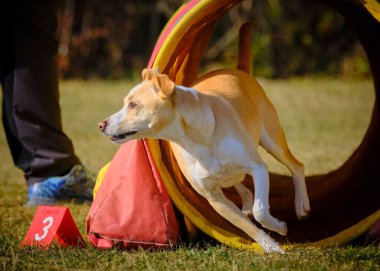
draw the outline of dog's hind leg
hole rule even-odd
[[[246,233],[253,239],[263,248],[265,252],[278,252],[282,253],[284,252],[276,242],[268,235],[263,231],[256,227],[241,211],[234,203],[227,199],[220,188],[215,187],[211,191],[201,190],[195,189],[200,192],[200,194],[206,198],[215,211],[231,223],[242,230]]]
[[[254,183],[255,191],[253,213],[255,220],[259,222],[262,226],[270,230],[277,232],[282,235],[286,235],[287,231],[286,223],[275,218],[270,214],[269,209],[269,175],[267,167],[263,162],[258,163],[254,163],[252,167],[252,175]]]
[[[304,174],[304,165],[293,156],[287,144],[284,132],[280,124],[275,110],[270,112],[266,112],[266,116],[270,121],[264,124],[261,130],[261,135],[260,144],[273,156],[280,162],[284,164],[288,168],[292,175],[295,188],[295,208],[298,219],[306,218],[310,210],[310,206]]]
[[[234,187],[241,198],[242,204],[242,211],[248,218],[252,218],[253,216],[253,195],[251,191],[245,186],[241,183],[238,183],[234,185]]]

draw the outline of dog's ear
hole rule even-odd
[[[158,95],[159,96],[164,99],[170,97],[170,96],[173,92],[175,88],[175,83],[165,74],[159,74],[161,75],[156,75],[151,78],[151,81],[155,90]]]
[[[142,72],[142,79],[145,80],[151,80],[153,76],[161,74],[160,73],[158,66],[154,67],[156,68],[150,69],[144,69]]]

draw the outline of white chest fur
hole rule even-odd
[[[216,186],[221,187],[229,187],[237,183],[241,182],[245,174],[250,172],[249,171],[251,160],[242,143],[233,137],[226,137],[214,144],[213,148],[209,148],[189,142],[181,142],[181,146],[175,143],[171,143],[175,155],[179,165],[186,178],[192,183],[209,190]]]

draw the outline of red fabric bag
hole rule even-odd
[[[134,140],[122,145],[117,152],[106,173],[88,214],[86,223],[87,227],[87,235],[92,245],[99,248],[136,248],[167,247],[178,242],[179,236],[179,225],[169,196],[155,167],[146,142],[142,140]]]

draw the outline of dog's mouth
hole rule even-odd
[[[133,130],[122,134],[118,134],[111,137],[111,140],[115,142],[120,141],[125,139],[129,136],[136,134],[139,131],[135,130]]]

